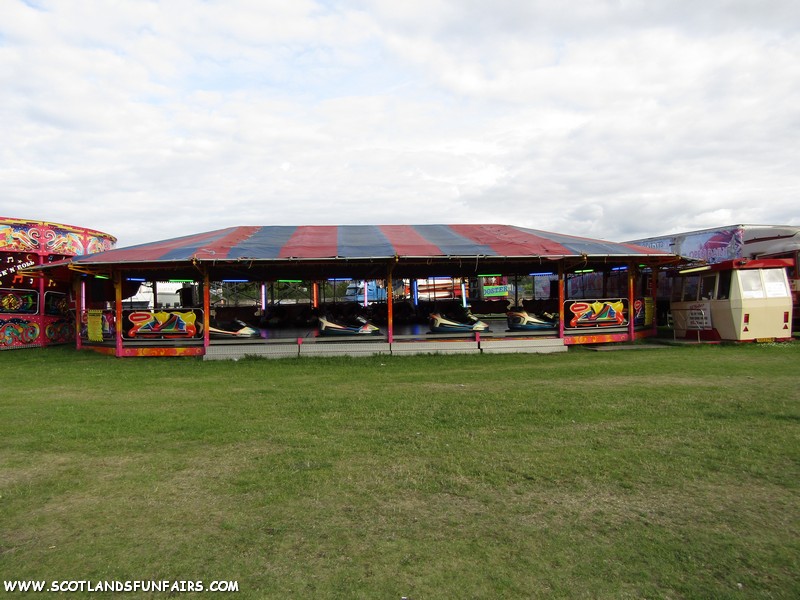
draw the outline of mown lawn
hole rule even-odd
[[[800,343],[780,345],[712,346],[602,352],[579,349],[556,355],[433,356],[204,362],[193,359],[116,359],[65,348],[0,352],[0,572],[5,580],[147,580],[238,581],[239,598],[772,598],[800,598]]]

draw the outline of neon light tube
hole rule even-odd
[[[680,275],[698,272],[706,271],[711,269],[711,265],[704,265],[706,266],[697,267],[684,270],[678,272],[679,274]]]

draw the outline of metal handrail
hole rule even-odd
[[[705,310],[696,308],[692,309],[686,308],[671,308],[668,317],[668,323],[673,331],[673,340],[677,340],[676,333],[675,320],[672,315],[673,312],[682,312],[691,313],[689,312],[699,313],[704,323],[706,320],[707,314]],[[706,330],[701,327],[690,327],[691,320],[687,317],[685,320],[685,330],[689,331],[693,329],[697,331],[697,341],[701,342],[701,331]]]

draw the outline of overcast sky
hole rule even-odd
[[[791,0],[377,0],[0,0],[0,215],[93,227],[117,236],[121,247],[235,225],[499,223],[617,241],[731,224],[800,224],[800,1]]]

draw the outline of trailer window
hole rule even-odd
[[[684,277],[674,277],[670,279],[671,283],[671,288],[670,301],[680,301],[682,297],[682,287],[684,283]]]
[[[789,291],[787,287],[786,280],[783,269],[765,269],[763,272],[766,294],[768,298],[789,297]]]
[[[683,288],[682,301],[696,301],[699,287],[699,277],[695,275],[696,276],[687,276],[684,281]]]
[[[732,271],[720,271],[719,274],[719,279],[717,293],[717,299],[722,300],[726,300],[730,298],[730,291],[731,279]]]
[[[705,275],[701,278],[700,297],[702,299],[715,299],[715,293],[716,281],[717,277],[715,272],[711,274]]]
[[[760,271],[758,270],[747,271],[741,270],[739,274],[743,298],[764,298],[764,291],[762,285]]]

